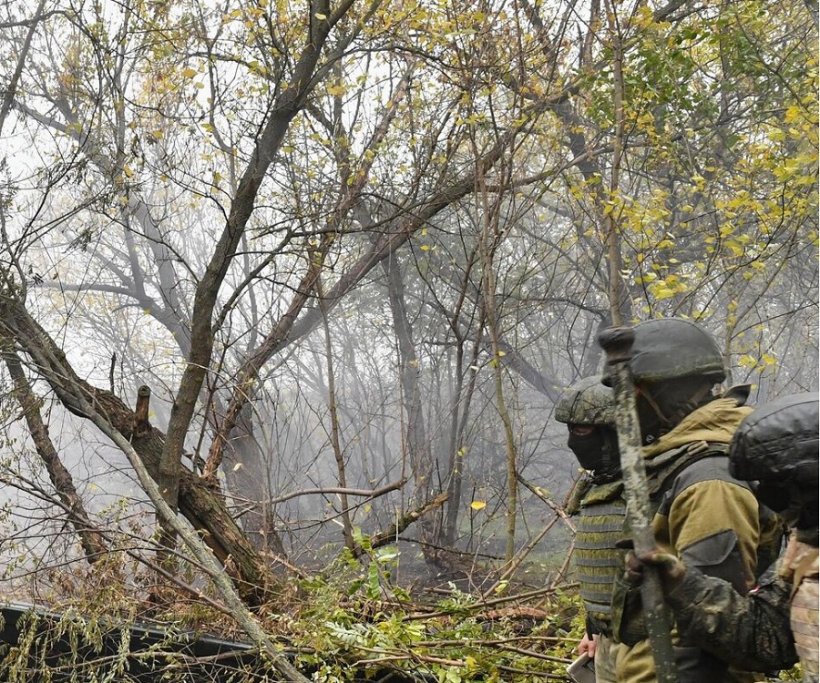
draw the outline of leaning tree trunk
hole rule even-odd
[[[14,384],[13,394],[22,408],[24,418],[38,454],[43,462],[52,483],[67,513],[68,520],[75,529],[88,562],[93,564],[107,556],[108,547],[101,533],[91,521],[84,506],[82,499],[77,491],[70,473],[64,466],[50,437],[39,408],[40,403],[38,397],[34,394],[26,377],[19,357],[12,351],[5,351],[2,356]]]
[[[166,435],[151,425],[135,431],[136,415],[121,399],[109,391],[100,389],[79,378],[67,361],[65,355],[48,334],[29,314],[22,302],[7,298],[0,302],[0,319],[4,335],[8,335],[23,348],[66,409],[79,416],[90,420],[84,406],[91,405],[96,413],[103,416],[120,434],[129,439],[152,477],[157,478]],[[267,592],[275,587],[272,573],[260,554],[253,546],[228,511],[223,497],[214,487],[187,468],[180,467],[178,471],[179,484],[178,509],[198,531],[203,532],[203,538],[219,560],[224,563],[231,557],[231,564],[235,569],[233,578],[242,597],[252,602],[257,601]]]

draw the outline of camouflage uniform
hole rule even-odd
[[[583,466],[592,470],[587,476],[579,504],[567,511],[577,515],[574,560],[585,610],[587,635],[596,639],[595,663],[596,683],[616,683],[611,636],[611,598],[615,581],[623,571],[623,552],[614,545],[623,538],[625,522],[625,507],[615,433],[612,427],[614,421],[612,391],[602,384],[599,375],[579,381],[564,393],[556,406],[555,417],[557,421],[573,426],[604,427],[612,431],[610,441],[601,441],[601,446],[586,458],[576,453]],[[575,453],[576,447],[571,438],[569,444]]]
[[[790,667],[798,660],[789,627],[789,607],[792,584],[776,571],[767,572],[761,579],[759,585],[746,596],[741,595],[726,581],[705,575],[696,570],[687,569],[685,576],[678,586],[666,593],[666,602],[673,610],[677,627],[682,636],[732,663],[753,670],[768,672]]]
[[[820,422],[820,406],[817,393],[806,393],[782,397],[759,408],[743,424],[733,440],[730,455],[731,470],[737,476],[757,480],[757,498],[789,521],[795,530],[779,567],[781,577],[792,584],[790,611],[791,629],[806,681],[818,682],[818,561],[819,493],[818,453]]]
[[[783,578],[792,584],[792,599],[790,607],[790,624],[797,652],[803,669],[805,683],[817,683],[820,670],[818,662],[818,650],[820,646],[818,639],[818,603],[820,599],[818,588],[818,548],[816,534],[813,540],[808,543],[799,540],[801,535],[795,534],[791,540],[781,570]]]
[[[740,596],[753,585],[759,531],[757,503],[748,485],[731,477],[728,471],[727,446],[733,431],[751,409],[740,407],[735,399],[718,399],[693,412],[674,429],[644,450],[650,489],[650,501],[658,509],[652,522],[657,545],[707,574],[726,578]],[[615,638],[619,643],[615,653],[618,680],[632,683],[656,681],[654,664],[641,615],[642,609],[639,590],[619,582],[613,598]],[[729,672],[726,660],[692,644],[684,635],[675,637],[676,662],[680,681],[736,681],[745,678]]]
[[[586,612],[587,633],[596,639],[595,663],[596,683],[613,683],[617,681],[612,633],[612,614],[611,599],[616,579],[622,574],[623,552],[614,545],[623,538],[625,525],[625,503],[623,497],[623,485],[621,481],[614,481],[593,486],[581,502],[580,516],[577,525],[574,555],[581,595]]]
[[[639,421],[644,442],[643,455],[647,471],[650,502],[655,511],[652,526],[657,545],[705,573],[727,579],[738,593],[745,593],[754,584],[756,550],[760,535],[757,502],[748,484],[729,475],[727,452],[734,431],[751,409],[743,406],[745,395],[736,391],[717,399],[711,397],[711,387],[725,378],[721,351],[708,333],[694,323],[678,319],[645,321],[634,328],[635,338],[630,366],[637,391]],[[618,644],[614,650],[617,680],[632,683],[653,683],[657,680],[654,661],[643,621],[640,591],[619,580],[613,596],[613,636]],[[678,681],[695,683],[752,680],[751,676],[730,672],[728,662],[690,641],[684,633],[673,633]]]
[[[758,492],[766,504],[785,515],[792,511],[796,528],[783,555],[748,596],[742,596],[728,583],[687,568],[682,580],[666,593],[667,602],[672,607],[679,630],[689,640],[739,666],[758,671],[773,671],[790,667],[800,657],[805,683],[818,683],[818,526],[817,521],[818,407],[817,396],[802,394],[781,399],[759,409],[741,425],[730,447],[730,468],[738,476],[753,477],[759,481]]]

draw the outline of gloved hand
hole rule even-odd
[[[645,566],[651,566],[656,568],[659,574],[663,590],[668,593],[675,589],[685,577],[686,567],[678,558],[657,548],[654,548],[647,552],[639,553],[633,550],[629,550],[625,558],[625,579],[634,586],[639,586],[643,580],[643,574]]]

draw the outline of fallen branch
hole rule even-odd
[[[265,632],[259,622],[239,596],[227,574],[220,565],[218,561],[193,528],[186,526],[167,503],[156,481],[152,478],[138,454],[127,439],[106,419],[96,412],[79,391],[76,399],[89,419],[122,450],[136,473],[142,487],[155,507],[162,523],[182,540],[208,575],[238,624],[283,678],[282,680],[292,683],[309,683],[309,679],[302,675],[281,653]]]
[[[406,513],[397,519],[389,528],[377,533],[371,537],[371,547],[376,548],[398,541],[398,535],[403,532],[406,528],[430,511],[439,507],[447,501],[449,494],[445,492],[412,511]]]

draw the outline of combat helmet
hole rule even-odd
[[[606,425],[613,426],[615,422],[613,393],[611,389],[601,383],[601,377],[596,375],[582,379],[564,391],[556,405],[554,415],[556,421],[567,424],[590,425]]]
[[[696,376],[711,379],[716,383],[723,381],[726,376],[722,354],[715,340],[705,329],[693,322],[678,318],[651,319],[634,326],[634,338],[630,368],[635,381],[641,383],[654,383]],[[602,380],[608,386],[612,386],[612,377],[608,373]]]
[[[744,419],[731,440],[729,453],[729,470],[734,477],[755,482],[756,496],[761,503],[780,514],[782,518],[797,529],[798,537],[808,532],[813,544],[817,545],[818,509],[818,398],[817,393],[803,393],[780,398],[758,408]]]
[[[761,406],[743,420],[732,439],[729,454],[731,475],[739,479],[782,482],[794,480],[817,486],[818,476],[818,395],[814,393],[802,393],[781,398]]]
[[[567,445],[572,450],[581,466],[586,470],[594,472],[592,479],[593,483],[602,483],[614,480],[620,475],[620,461],[617,436],[615,428],[615,411],[613,391],[602,384],[600,375],[582,379],[564,391],[556,406],[554,416],[557,421],[567,424],[569,431]]]

